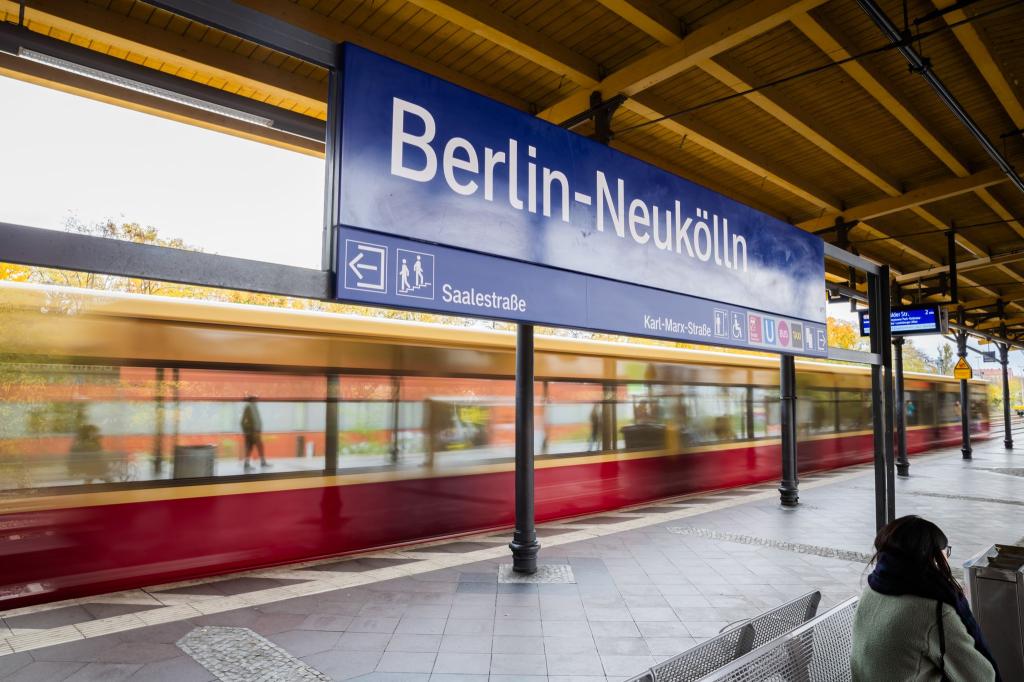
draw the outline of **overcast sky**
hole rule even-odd
[[[59,230],[70,216],[87,223],[111,219],[157,227],[162,237],[177,237],[208,252],[314,268],[320,268],[324,164],[321,159],[109,105],[0,76],[0,130],[4,131],[0,172],[0,221]],[[913,343],[933,358],[944,339],[922,335]],[[828,306],[829,315],[856,322],[846,303]],[[1024,353],[1011,354],[1014,366],[1024,366]],[[973,352],[968,357],[977,370],[983,364]]]

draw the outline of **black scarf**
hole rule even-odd
[[[996,673],[996,682],[1000,682],[998,669],[985,641],[979,626],[972,613],[964,596],[940,579],[937,574],[933,577],[922,574],[919,568],[897,555],[885,552],[880,552],[874,570],[868,577],[868,584],[876,592],[890,596],[910,595],[937,600],[953,607],[974,641],[974,647],[989,661]]]

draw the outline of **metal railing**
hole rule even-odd
[[[649,670],[633,678],[628,682],[689,682],[699,680],[737,659],[814,618],[821,598],[820,592],[816,591],[802,596],[734,627],[676,656],[656,665]]]

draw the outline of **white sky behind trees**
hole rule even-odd
[[[318,158],[171,121],[0,76],[0,221],[60,230],[70,218],[89,225],[108,219],[156,227],[163,238],[178,238],[207,252],[312,268],[320,268],[325,163]],[[933,359],[944,340],[941,336],[914,336],[915,345]],[[857,323],[848,303],[828,305],[828,315]],[[1010,362],[1019,368],[1024,364],[1024,353],[1013,352]],[[980,357],[970,352],[969,359],[976,370],[983,366]]]

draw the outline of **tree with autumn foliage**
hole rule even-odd
[[[827,320],[828,345],[831,347],[854,350],[862,350],[863,342],[854,325],[850,322],[835,317],[829,316]]]

